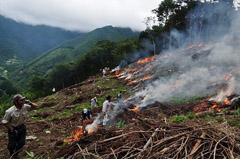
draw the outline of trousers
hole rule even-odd
[[[14,154],[13,153],[18,151],[19,150],[25,145],[26,135],[26,127],[24,124],[18,127],[15,127],[14,130],[17,130],[18,134],[14,133],[9,130],[8,131],[8,145],[7,147],[10,152],[10,154]]]

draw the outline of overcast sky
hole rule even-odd
[[[144,18],[153,15],[151,11],[156,8],[157,8],[161,1],[162,0],[0,0],[0,15],[16,20],[16,21],[34,25],[38,25],[42,24],[51,26],[60,27],[69,30],[75,30],[83,32],[90,31],[96,28],[99,28],[107,25],[111,25],[117,27],[129,27],[135,30],[141,31],[147,28],[143,22]]]

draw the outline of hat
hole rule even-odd
[[[84,108],[83,111],[85,114],[87,113],[88,109]]]
[[[13,101],[16,101],[23,100],[27,97],[24,97],[20,94],[18,94],[13,97]]]

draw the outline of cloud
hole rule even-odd
[[[56,27],[60,27],[68,30],[85,31],[89,31],[94,29],[108,25],[112,25],[118,27],[130,27],[131,29],[140,31],[145,29],[145,24],[141,22],[145,19],[143,18],[153,15],[151,11],[156,8],[157,8],[160,2],[159,0],[140,0],[142,1],[134,0],[86,0],[30,0],[0,0],[0,15],[10,18],[23,23],[34,25],[47,25]]]

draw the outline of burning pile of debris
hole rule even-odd
[[[194,112],[199,113],[207,111],[215,110],[219,112],[225,109],[232,110],[232,109],[236,110],[240,104],[240,95],[236,94],[232,94],[228,96],[223,101],[219,101],[214,98],[214,97],[206,99],[206,100],[199,105],[194,108]]]
[[[218,126],[213,125],[210,123],[205,123],[201,121],[196,122],[178,123],[179,124],[170,123],[158,116],[156,119],[144,118],[144,112],[141,114],[140,112],[136,113],[133,111],[128,111],[124,113],[126,121],[130,123],[126,128],[120,129],[116,127],[112,127],[107,130],[101,128],[97,131],[86,136],[82,136],[79,140],[72,143],[59,150],[53,157],[56,158],[63,156],[69,159],[72,158],[143,158],[240,158],[240,144],[239,132],[232,133],[232,131],[226,122]]]

